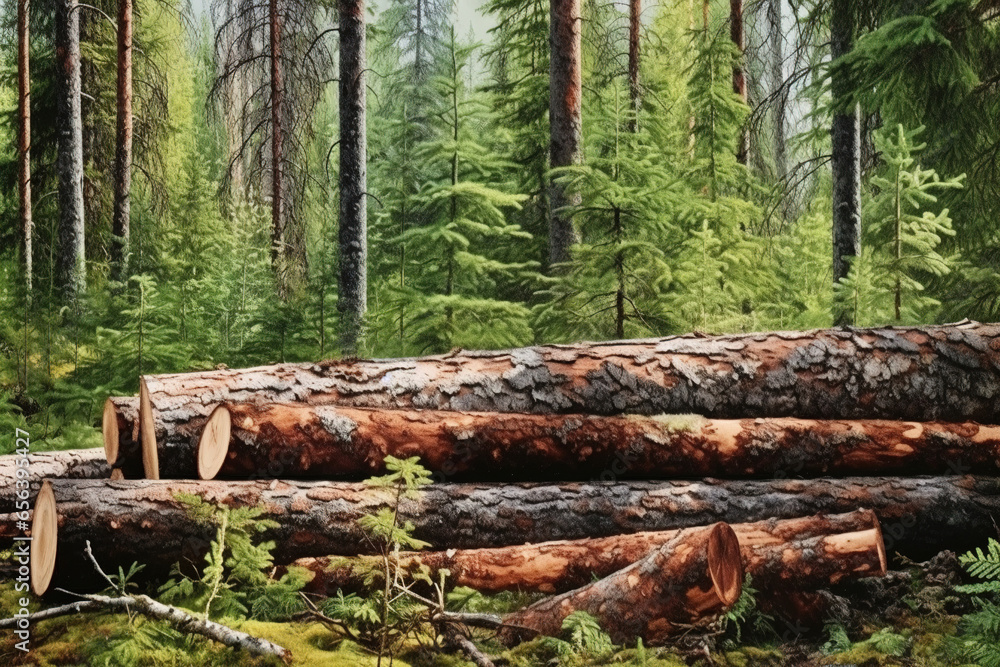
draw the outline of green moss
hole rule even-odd
[[[637,419],[652,419],[665,427],[668,431],[677,433],[694,431],[705,425],[707,421],[703,416],[695,414],[660,414],[649,417],[626,415],[626,418]]]
[[[751,646],[745,646],[736,650],[724,652],[716,657],[717,664],[729,667],[779,667],[784,664],[784,657],[780,650],[760,648]]]

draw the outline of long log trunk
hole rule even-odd
[[[518,480],[590,479],[766,476],[779,477],[833,474],[950,474],[959,459],[983,474],[1000,471],[1000,428],[971,423],[905,422],[882,420],[837,421],[784,418],[729,420],[710,420],[694,416],[636,416],[544,415],[372,409],[296,404],[235,404],[217,408],[198,444],[199,475],[203,478],[261,476],[336,478],[366,477],[383,472],[385,455],[401,458],[416,456],[441,479]],[[182,454],[187,461],[196,458],[192,452]],[[224,422],[224,430],[210,427]]]
[[[1000,514],[1000,478],[961,477],[863,478],[769,481],[641,482],[540,484],[439,484],[428,487],[419,501],[403,501],[400,519],[414,523],[416,537],[434,546],[458,549],[481,548],[707,525],[718,520],[737,523],[852,511],[865,506],[879,515],[889,548],[917,558],[945,547],[958,550],[979,544],[982,535],[994,529],[991,517]],[[276,540],[275,563],[288,563],[301,557],[373,553],[371,544],[356,523],[358,518],[388,504],[393,493],[353,483],[260,481],[243,482],[52,480],[60,518],[58,548],[70,555],[82,553],[84,541],[90,539],[108,566],[142,561],[152,573],[190,556],[198,563],[209,537],[207,528],[189,520],[175,494],[181,491],[233,506],[264,504],[266,517],[280,523],[261,537]]]
[[[59,251],[57,283],[67,301],[74,302],[86,290],[83,176],[83,148],[81,98],[80,20],[79,3],[75,0],[57,0],[55,25],[56,37],[57,107],[57,125],[59,133],[57,168],[59,175]]]
[[[117,65],[117,99],[115,177],[115,191],[112,230],[113,235],[112,254],[112,267],[115,273],[114,278],[120,282],[127,280],[130,243],[130,216],[133,127],[132,102],[133,93],[132,78],[133,0],[118,0]]]
[[[134,397],[109,397],[105,402],[102,418],[102,433],[106,460],[111,467],[122,470],[126,477],[138,477],[143,475],[141,444],[139,428],[139,399]]]
[[[565,592],[610,575],[642,559],[674,538],[678,531],[670,530],[574,540],[568,540],[494,548],[400,553],[399,564],[404,570],[415,571],[422,565],[430,568],[432,580],[438,581],[438,571],[448,570],[449,585],[470,587],[484,593],[507,591]],[[739,540],[747,571],[753,575],[755,588],[763,591],[757,580],[770,584],[783,576],[779,557],[786,545],[829,536],[874,531],[879,525],[874,513],[868,509],[847,514],[764,521],[731,525]],[[312,594],[336,595],[337,590],[357,591],[365,589],[361,567],[378,556],[361,556],[355,561],[345,562],[340,558],[321,557],[296,560],[292,565],[309,570],[314,575],[305,589]],[[868,556],[861,565],[846,559],[841,568],[832,570],[795,568],[793,585],[800,589],[818,588],[846,576],[867,576],[879,572],[881,539],[865,541]],[[803,555],[793,553],[790,561],[799,562]]]
[[[575,590],[542,600],[522,610],[506,615],[500,637],[507,644],[538,635],[560,636],[563,620],[575,611],[585,611],[595,616],[616,643],[630,642],[639,636],[649,645],[661,645],[681,629],[709,624],[737,601],[741,593],[744,574],[737,535],[724,522],[707,527],[685,529],[645,558],[610,576]]]
[[[284,112],[284,95],[283,72],[281,60],[281,20],[277,0],[269,0],[269,53],[271,136],[271,215],[272,219],[271,242],[271,256],[272,268],[275,273],[279,297],[283,300],[287,300],[290,294],[288,258],[286,231],[285,192],[283,175],[284,165],[283,142],[285,129],[283,128]]]
[[[9,538],[22,532],[14,524],[17,519],[27,521],[36,495],[44,480],[49,479],[101,479],[109,477],[111,472],[101,449],[87,449],[38,452],[24,457],[17,455],[0,456],[0,514],[4,520],[9,512],[11,521],[0,521],[10,532],[0,532],[0,550],[9,546]],[[22,498],[17,495],[26,491],[27,495]],[[19,470],[26,471],[19,475]],[[24,503],[20,507],[18,501]]]
[[[20,219],[23,237],[22,256],[26,293],[30,301],[32,289],[33,273],[32,249],[33,229],[31,189],[30,148],[31,144],[30,55],[29,0],[18,0],[17,13],[17,44],[18,48],[17,63],[18,85],[18,153],[19,165],[18,186]]]
[[[379,408],[400,407],[507,412],[612,414],[617,413],[667,414],[694,413],[715,417],[879,418],[1000,423],[1000,326],[967,322],[958,325],[767,333],[712,337],[691,335],[651,340],[544,346],[497,352],[460,352],[433,357],[362,361],[335,361],[143,377],[140,382],[142,438],[151,444],[169,432],[199,433],[214,408],[221,403],[262,402],[297,402]]]

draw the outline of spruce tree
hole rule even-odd
[[[675,218],[677,189],[665,166],[666,158],[650,140],[647,118],[642,121],[637,132],[628,131],[634,113],[620,81],[610,83],[610,108],[601,116],[603,123],[596,125],[590,145],[597,147],[585,164],[556,171],[565,187],[581,194],[581,203],[567,208],[565,213],[582,232],[582,242],[574,249],[568,273],[555,279],[539,296],[544,302],[535,308],[536,325],[544,340],[604,339],[648,336],[666,332],[668,323],[663,297],[671,275],[666,249],[676,240]]]
[[[948,209],[938,205],[938,195],[943,192],[963,188],[964,175],[942,180],[934,169],[923,169],[917,158],[927,145],[916,140],[924,130],[923,126],[907,132],[901,124],[876,134],[876,145],[884,162],[884,168],[870,179],[874,194],[865,206],[865,218],[868,222],[866,245],[873,247],[869,257],[873,262],[877,279],[874,286],[877,292],[892,305],[892,318],[897,321],[920,322],[932,318],[939,301],[925,293],[926,276],[943,276],[951,271],[953,259],[940,254],[937,249],[944,237],[955,235]]]
[[[508,166],[480,142],[480,129],[487,125],[489,110],[483,96],[467,89],[466,69],[474,47],[459,45],[452,29],[443,73],[432,80],[437,94],[430,119],[433,136],[421,144],[417,152],[422,171],[432,178],[422,185],[414,203],[426,222],[401,233],[393,242],[406,245],[412,277],[400,291],[407,303],[404,329],[417,352],[443,351],[455,346],[501,347],[526,343],[532,339],[525,305],[493,298],[500,284],[532,279],[536,262],[507,262],[496,259],[493,247],[522,239],[531,239],[529,234],[507,220],[505,212],[517,209],[525,197],[487,185]]]

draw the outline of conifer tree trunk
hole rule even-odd
[[[57,270],[57,283],[68,300],[73,301],[86,290],[83,178],[83,146],[81,104],[81,75],[79,5],[77,0],[57,0],[56,19],[57,120],[59,137],[57,168],[59,175],[59,240],[60,246]]]
[[[774,109],[774,145],[775,177],[782,180],[787,175],[787,153],[785,129],[786,103],[786,95],[782,89],[784,82],[783,61],[782,0],[768,0],[767,10],[768,14],[768,22],[771,34],[770,60],[772,85],[775,96]],[[783,207],[784,212],[788,207]]]
[[[550,0],[550,164],[552,168],[571,166],[582,162],[582,57],[580,0]],[[569,216],[561,209],[578,204],[580,199],[578,194],[566,192],[562,185],[552,182],[550,189],[549,264],[556,264],[570,260],[569,248],[580,240]]]
[[[289,297],[288,270],[286,263],[286,251],[283,179],[283,119],[282,115],[284,90],[281,62],[281,24],[277,0],[270,0],[269,8],[271,115],[271,196],[272,234],[271,261],[277,280],[279,295],[283,301]]]
[[[115,192],[113,221],[112,267],[115,279],[122,281],[126,280],[130,240],[130,200],[133,128],[132,103],[132,44],[133,22],[133,0],[119,0],[117,47],[118,64],[117,77],[117,110],[115,176]]]
[[[640,64],[641,46],[640,42],[641,12],[641,0],[629,0],[629,52],[628,69],[631,110],[633,116],[629,122],[629,128],[631,132],[637,132],[639,127],[639,112],[641,108],[640,73]]]
[[[860,108],[854,104],[850,109],[836,108],[833,116],[831,132],[832,145],[833,199],[833,280],[835,284],[847,277],[853,260],[861,252],[860,141]],[[831,8],[831,58],[835,60],[851,51],[854,34],[854,0],[833,0]],[[842,105],[849,92],[841,74],[834,72],[831,83],[834,106]],[[853,325],[853,313],[845,303],[834,303],[834,322],[838,325]]]
[[[353,354],[361,344],[363,321],[367,306],[367,257],[366,170],[367,149],[366,142],[366,59],[365,12],[364,0],[339,0],[340,60],[339,100],[340,122],[340,225],[339,232],[340,254],[340,272],[338,306],[342,319],[342,353]]]
[[[32,251],[33,229],[31,197],[30,156],[30,64],[29,19],[28,14],[29,0],[18,0],[17,26],[18,52],[18,110],[19,120],[18,133],[19,169],[19,192],[20,220],[23,233],[23,259],[26,293],[30,300],[33,272]]]
[[[732,41],[739,53],[739,60],[734,62],[732,76],[734,93],[745,103],[747,102],[747,85],[743,61],[745,45],[743,10],[743,0],[730,0],[730,36]],[[746,129],[742,127],[737,152],[737,159],[739,163],[744,165],[748,164],[749,146],[749,135]]]

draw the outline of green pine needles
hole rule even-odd
[[[233,617],[238,618],[250,617],[267,620],[287,618],[302,608],[297,592],[307,581],[303,573],[293,568],[275,582],[267,573],[273,569],[272,551],[275,545],[273,541],[256,543],[254,536],[279,525],[274,521],[260,518],[264,511],[262,507],[226,507],[207,502],[197,495],[178,493],[177,497],[191,518],[198,523],[215,529],[215,538],[210,541],[204,567],[197,577],[190,575],[177,563],[172,570],[172,578],[159,588],[163,602],[179,604],[200,613],[205,618]]]
[[[965,175],[943,180],[935,170],[922,168],[918,156],[927,145],[916,141],[925,128],[907,130],[901,125],[876,133],[876,145],[885,164],[871,179],[872,194],[864,208],[865,229],[862,254],[852,267],[851,275],[839,287],[854,310],[855,322],[860,325],[892,321],[909,323],[933,320],[941,301],[924,294],[927,280],[951,273],[957,257],[942,255],[938,250],[944,238],[955,235],[948,209],[938,206],[938,197],[945,192],[962,188]]]

